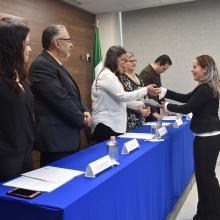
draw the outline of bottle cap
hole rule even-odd
[[[116,137],[114,136],[110,136],[110,140],[113,141],[117,140],[116,139]]]

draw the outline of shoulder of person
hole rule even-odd
[[[104,68],[100,73],[99,78],[102,79],[110,80],[111,79],[117,79],[118,80],[117,76],[108,68]]]
[[[47,59],[43,56],[41,55],[43,54],[39,54],[34,60],[31,65],[31,67],[39,66],[43,65],[52,66],[52,63]]]
[[[148,74],[146,75],[152,75],[153,73],[151,65],[150,64],[146,66],[141,72],[141,74],[146,74],[144,75]]]
[[[198,85],[195,89],[203,89],[212,90],[211,86],[207,83],[202,83]]]
[[[38,60],[38,57],[31,65],[29,69],[29,78],[32,84],[34,80],[35,81],[43,81],[47,79],[48,80],[56,79],[58,78],[60,73],[60,69],[55,65],[52,64],[41,57],[40,56]]]
[[[149,66],[147,66],[141,70],[140,74],[142,74],[146,72],[147,72],[147,67]]]
[[[2,79],[0,77],[0,90],[4,90],[7,86],[8,87],[6,82]]]
[[[0,79],[0,93],[3,94],[1,98],[5,98],[8,97],[4,95],[6,94],[9,95],[9,93],[7,93],[15,90],[13,89],[12,88],[9,84],[9,83],[4,80],[5,79]]]
[[[29,72],[31,73],[37,71],[44,71],[49,70],[54,71],[59,70],[59,66],[55,64],[49,60],[41,54],[37,56],[30,66]]]
[[[194,92],[197,91],[204,92],[206,94],[213,94],[213,88],[207,83],[201,83],[201,84],[197,86],[194,90]]]

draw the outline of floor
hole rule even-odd
[[[189,193],[182,207],[175,220],[192,220],[192,218],[196,212],[197,200],[197,190],[195,182],[194,184],[191,191]],[[216,174],[218,178],[218,179],[220,183],[220,157],[219,157],[216,168]]]

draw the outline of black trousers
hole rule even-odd
[[[32,148],[27,148],[25,151],[17,153],[5,155],[1,155],[0,158],[0,182],[8,180],[16,177],[25,172],[32,170]]]
[[[40,155],[40,167],[46,166],[47,164],[63,158],[72,154],[76,152],[77,151],[69,151],[65,152],[41,152]]]
[[[216,177],[215,170],[217,160],[220,148],[220,134],[215,136],[203,137],[195,137],[194,142],[194,156],[195,176],[197,185],[198,193],[198,201],[197,212],[196,216],[203,220],[220,220],[220,189],[218,181]]]
[[[117,136],[122,134],[120,133],[118,133],[114,131],[109,127],[102,123],[98,123],[100,124],[97,124],[94,131],[92,135],[92,139],[97,143],[102,142],[109,139],[111,135],[112,136]]]

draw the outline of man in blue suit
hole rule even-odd
[[[42,167],[48,163],[64,157],[73,153],[79,149],[80,139],[80,130],[82,127],[91,125],[91,116],[86,106],[82,103],[79,89],[76,83],[69,73],[65,68],[62,63],[70,57],[70,51],[73,46],[71,39],[67,30],[64,25],[50,25],[43,31],[42,40],[43,52],[32,62],[29,72],[29,76],[31,84],[31,88],[35,99],[35,106],[37,130],[36,135],[36,150],[41,151],[41,158],[40,162]]]

